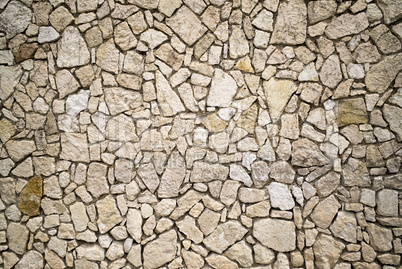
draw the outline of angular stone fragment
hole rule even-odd
[[[119,69],[119,63],[120,53],[112,39],[109,39],[109,40],[101,44],[97,50],[96,55],[96,64],[106,71],[111,72],[115,74],[117,74]]]
[[[32,269],[40,269],[44,267],[44,261],[43,256],[37,251],[35,250],[31,250],[27,252],[24,255],[15,267],[17,269],[23,269],[27,268]]]
[[[82,232],[86,230],[88,223],[89,220],[86,211],[85,205],[81,202],[76,202],[76,203],[70,206],[71,218],[74,224],[75,230],[75,231],[80,232]]]
[[[357,222],[354,213],[345,211],[340,211],[337,216],[335,220],[329,229],[330,229],[334,236],[342,239],[348,242],[352,243],[356,243],[357,241],[357,235],[356,231],[357,227]]]
[[[171,261],[175,258],[176,252],[177,235],[175,230],[171,230],[167,232],[160,235],[157,239],[146,244],[143,251],[144,268],[159,268],[165,264]]]
[[[104,198],[96,202],[96,206],[98,214],[98,218],[97,222],[99,231],[102,234],[106,233],[123,220],[119,211],[116,205],[115,199],[110,195],[109,195]]]
[[[58,50],[57,65],[61,68],[65,67],[66,68],[85,65],[90,62],[90,54],[88,50],[87,46],[84,40],[81,36],[77,28],[72,26],[68,26],[64,31],[61,39],[58,44]]]
[[[100,246],[96,244],[84,244],[79,246],[76,250],[78,259],[85,259],[91,261],[103,261],[105,258],[105,250]]]
[[[61,151],[60,158],[67,160],[85,162],[89,162],[89,154],[88,147],[87,138],[85,134],[71,133],[65,133],[61,135]]]
[[[102,163],[92,162],[89,166],[88,170],[88,174],[86,184],[87,190],[96,198],[100,197],[100,196],[109,192],[109,188],[106,177],[107,170],[107,166],[106,165]]]
[[[153,164],[151,163],[147,163],[149,164],[144,164],[139,167],[137,171],[139,176],[141,177],[144,183],[147,187],[152,193],[158,188],[159,184],[159,178],[157,174]]]
[[[39,28],[38,42],[41,43],[45,43],[52,42],[56,40],[60,37],[60,35],[54,28],[49,26],[49,27],[44,26]]]
[[[59,98],[61,99],[70,94],[76,91],[77,91],[80,86],[78,82],[74,77],[68,70],[64,69],[59,71],[56,74],[56,81],[57,89],[59,93]]]
[[[325,234],[320,234],[317,239],[313,246],[313,248],[315,259],[315,265],[320,269],[329,268],[333,268],[337,262],[339,258],[341,253],[345,247],[345,246],[341,241],[337,240],[332,237]]]
[[[68,9],[63,6],[60,6],[52,12],[49,17],[49,20],[51,24],[58,32],[62,32],[74,19],[73,15],[68,11]]]
[[[234,79],[227,73],[220,69],[216,69],[213,76],[211,86],[207,100],[207,105],[209,106],[228,107],[231,103],[233,98],[237,91],[237,85]]]
[[[163,33],[154,29],[148,29],[148,30],[142,33],[140,37],[140,40],[148,44],[149,48],[152,49],[156,48],[157,47],[165,41],[167,40],[167,36]]]
[[[176,222],[176,226],[179,228],[180,232],[184,234],[188,239],[192,241],[196,244],[200,244],[204,238],[202,233],[195,224],[195,219],[189,216],[185,216],[184,220],[178,221]]]
[[[279,80],[272,78],[268,81],[263,83],[263,87],[265,91],[265,97],[266,95],[269,110],[272,121],[275,122],[279,119],[282,113],[285,108],[287,103],[294,92],[296,92],[297,88],[296,84],[290,80]]]
[[[304,43],[306,37],[307,19],[307,10],[305,2],[301,0],[290,0],[292,1],[283,2],[279,5],[278,14],[275,24],[274,29],[271,40],[271,43],[275,44],[298,45]]]
[[[158,9],[159,11],[169,17],[174,13],[174,11],[182,5],[182,0],[159,0]]]
[[[108,88],[104,89],[105,93],[105,100],[108,106],[109,111],[112,115],[116,115],[120,113],[128,110],[132,110],[136,108],[141,106],[143,103],[142,97],[140,93],[116,87],[117,88]]]
[[[254,162],[251,166],[251,173],[254,184],[257,188],[259,188],[263,187],[268,180],[269,178],[270,169],[267,163],[263,161],[257,161],[259,162]]]
[[[321,80],[324,85],[330,88],[335,88],[342,79],[342,73],[341,71],[339,57],[336,55],[331,55],[330,57],[326,59],[323,65],[319,74]]]
[[[331,0],[327,1],[323,1],[320,0],[316,1],[312,1],[308,2],[308,16],[309,22],[310,24],[314,24],[321,21],[329,18],[332,16],[336,13],[337,5],[336,1]]]
[[[22,33],[27,27],[31,21],[32,11],[25,5],[18,1],[11,1],[7,6],[5,10],[1,13],[0,18],[0,30],[6,33],[6,37],[9,39],[20,33]]]
[[[158,191],[158,197],[162,198],[166,198],[173,197],[177,196],[181,185],[185,176],[186,172],[186,167],[184,159],[179,153],[178,151],[174,151],[171,155],[168,162],[166,169],[161,179],[160,185]]]
[[[230,246],[234,244],[237,241],[243,238],[243,236],[249,231],[244,227],[237,221],[230,220],[218,226],[215,231],[203,240],[204,245],[209,249],[220,254]]]
[[[314,209],[313,213],[311,214],[311,218],[315,224],[319,227],[324,229],[328,228],[336,214],[337,214],[338,210],[341,206],[337,200],[334,196],[335,195],[332,195],[327,198],[319,203]]]
[[[105,133],[106,138],[113,140],[122,142],[127,141],[131,141],[136,142],[139,140],[137,136],[135,131],[136,131],[135,125],[131,118],[123,114],[120,114],[115,117],[111,118],[107,123]]]
[[[123,22],[114,27],[116,28],[114,30],[114,35],[115,43],[124,51],[134,48],[137,44],[137,40],[131,30],[127,22]]]
[[[168,82],[161,72],[157,70],[156,76],[157,99],[163,116],[173,116],[180,112],[186,111],[180,99],[176,93],[172,90]]]
[[[367,168],[366,164],[362,162],[359,160],[352,158],[350,158],[348,162],[342,171],[344,179],[344,185],[347,186],[357,186],[366,187],[370,186],[371,182],[371,181]]]
[[[193,12],[187,7],[183,5],[178,11],[176,11],[175,15],[167,19],[166,20],[166,24],[190,46],[192,46],[208,29],[204,26],[203,26],[201,22]]]
[[[130,0],[128,1],[130,4],[134,4],[142,8],[147,9],[156,9],[158,7],[159,1],[160,0]]]
[[[388,27],[383,24],[381,24],[376,27],[370,31],[370,36],[380,51],[385,54],[389,54],[394,53],[400,50],[401,48],[401,44],[397,37],[391,33],[391,32],[388,28]]]
[[[237,264],[226,257],[222,255],[218,255],[214,253],[213,253],[210,255],[205,259],[206,261],[212,268],[217,269],[223,268],[228,269],[237,269],[239,268]]]
[[[360,33],[368,27],[369,23],[367,18],[364,12],[362,12],[356,15],[346,14],[342,15],[333,19],[331,23],[326,27],[325,34],[331,39],[337,39],[346,36]]]
[[[255,221],[253,232],[253,236],[258,240],[264,245],[273,250],[281,252],[287,252],[295,250],[296,246],[296,232],[294,222],[277,219],[260,219]]]
[[[402,53],[388,56],[378,63],[370,68],[366,75],[365,82],[367,89],[371,92],[381,93],[385,92],[396,76],[402,69]]]
[[[251,247],[243,241],[240,241],[229,248],[225,253],[225,255],[231,259],[236,261],[242,266],[247,268],[252,266],[253,262],[253,258],[252,251]]]
[[[231,179],[242,182],[243,183],[247,186],[249,187],[252,185],[252,181],[246,170],[241,166],[236,164],[231,164],[230,167],[230,171],[229,175]]]
[[[402,5],[399,1],[385,0],[381,0],[377,2],[380,8],[384,14],[384,20],[386,24],[389,24],[401,18],[402,16]]]
[[[391,244],[393,236],[391,230],[372,223],[369,223],[367,229],[368,232],[370,237],[370,245],[377,251],[383,251],[381,252],[390,251],[392,248],[392,244]]]
[[[366,108],[363,98],[354,98],[352,99],[346,99],[342,100],[339,102],[338,111],[338,119],[337,117],[338,126],[341,127],[351,124],[356,124],[367,123],[368,119]]]
[[[42,191],[43,187],[42,179],[40,176],[36,176],[29,181],[28,182],[25,187],[20,194],[18,198],[18,206],[21,211],[22,212],[30,216],[35,216],[40,214],[40,207],[42,195]]]
[[[292,155],[291,164],[293,165],[305,167],[316,166],[322,166],[329,163],[329,159],[323,155],[318,146],[308,139],[304,138],[296,141],[292,143]]]
[[[11,250],[18,254],[23,255],[26,251],[26,246],[28,241],[29,235],[29,230],[25,226],[18,223],[12,222],[8,225],[7,232],[8,246],[10,250]]]
[[[389,123],[390,129],[394,132],[395,132],[397,139],[397,141],[402,141],[402,128],[401,121],[399,116],[400,116],[402,112],[402,108],[396,106],[392,106],[387,104],[385,104],[383,109],[383,113],[385,120]]]
[[[245,35],[241,28],[238,26],[233,26],[232,32],[230,37],[229,40],[229,47],[230,57],[234,59],[242,57],[249,53],[249,45]]]
[[[287,186],[287,185],[281,183],[273,182],[267,187],[269,194],[272,208],[273,207],[278,208],[281,210],[288,210],[292,209],[295,205],[295,203],[290,191]]]
[[[335,191],[340,183],[340,175],[334,172],[331,172],[326,175],[322,177],[316,182],[315,186],[320,197],[325,197],[329,195],[334,191]]]
[[[36,150],[36,147],[34,141],[26,140],[9,140],[5,145],[6,148],[11,159],[15,161],[19,161],[23,159],[29,155]]]

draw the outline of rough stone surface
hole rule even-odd
[[[30,216],[35,216],[40,214],[40,207],[42,195],[43,187],[42,179],[40,176],[36,176],[30,180],[20,194],[18,198],[18,206],[21,211],[22,212]]]
[[[255,226],[253,230],[253,236],[258,240],[264,245],[271,249],[276,251],[283,252],[293,251],[296,247],[296,235],[295,226],[292,222],[283,220],[275,219],[262,219],[256,221]]]
[[[235,221],[229,221],[219,225],[214,232],[204,239],[203,242],[207,248],[211,250],[220,254],[230,246],[243,237],[247,233],[247,229],[239,223]]]
[[[144,266],[146,268],[157,268],[163,265],[168,262],[172,261],[175,257],[176,251],[176,246],[177,236],[176,231],[172,230],[160,235],[157,239],[145,245],[143,252]]]

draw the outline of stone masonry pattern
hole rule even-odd
[[[294,268],[317,269],[401,269],[402,240],[402,71],[402,0],[46,0],[0,0],[0,269],[34,269],[49,268],[106,269],[158,268],[223,269],[250,268],[283,269]]]

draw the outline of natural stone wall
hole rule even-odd
[[[85,269],[108,268],[223,268],[390,269],[401,268],[402,205],[400,201],[402,144],[402,0],[317,1],[289,0],[12,0],[0,0],[0,268],[70,268]]]

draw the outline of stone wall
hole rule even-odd
[[[0,268],[72,268],[85,269],[108,268],[246,268],[401,269],[402,205],[400,201],[402,144],[402,51],[402,0],[315,1],[275,0],[0,0]]]

